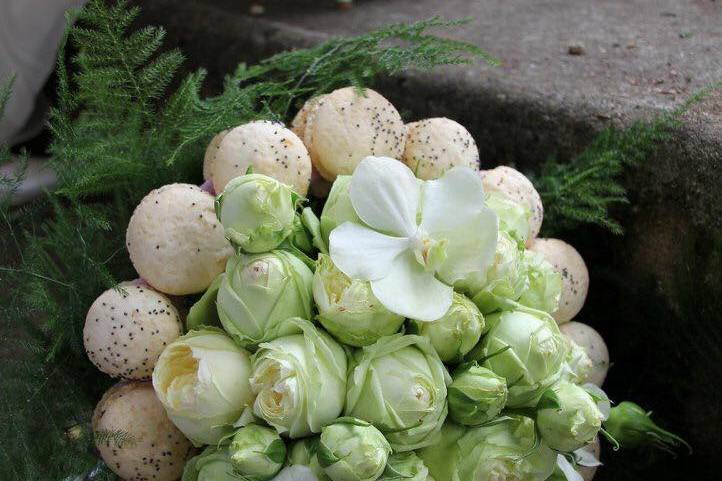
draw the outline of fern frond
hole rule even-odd
[[[23,150],[15,160],[15,164],[11,171],[6,169],[0,173],[0,224],[3,229],[7,229],[8,239],[0,238],[0,248],[6,248],[8,241],[12,241],[12,247],[17,248],[19,244],[9,217],[8,212],[11,205],[12,198],[21,186],[27,171],[27,153]],[[0,119],[2,118],[8,101],[12,92],[15,77],[11,76],[0,85]],[[9,146],[4,144],[0,144],[0,167],[9,164],[13,159]]]
[[[554,159],[548,160],[542,167],[540,175],[531,177],[539,192],[545,209],[544,235],[550,235],[586,224],[594,224],[605,228],[616,234],[621,234],[623,230],[622,226],[610,216],[610,208],[628,202],[626,190],[621,183],[621,177],[627,167],[636,165],[651,154],[669,135],[670,130],[677,122],[676,117],[665,116],[650,123],[638,122],[624,130],[607,129],[601,132],[587,149],[567,163],[561,163]]]
[[[551,158],[543,165],[539,175],[530,175],[542,198],[545,211],[544,216],[543,235],[552,235],[558,232],[572,229],[588,224],[601,226],[616,234],[623,234],[623,227],[611,217],[610,210],[616,206],[628,203],[627,193],[622,183],[622,175],[627,168],[639,165],[648,158],[670,137],[672,130],[680,126],[682,116],[694,105],[700,102],[711,93],[722,88],[722,81],[717,81],[693,93],[676,109],[662,114],[650,121],[638,121],[625,129],[608,128],[599,133],[584,151],[565,164]]]
[[[189,122],[181,128],[181,141],[165,163],[173,164],[181,152],[189,146],[200,141],[206,143],[215,133],[243,122],[261,118],[285,121],[293,104],[309,97],[325,93],[349,84],[360,87],[370,86],[380,75],[395,75],[410,68],[430,69],[440,65],[466,63],[478,58],[495,64],[495,59],[473,44],[439,37],[428,33],[430,29],[450,29],[466,21],[447,21],[436,18],[411,24],[392,25],[357,37],[332,39],[312,48],[295,50],[278,54],[254,66],[240,65],[234,74],[226,79],[223,93],[218,97],[198,101]]]
[[[497,60],[477,46],[466,42],[439,37],[428,32],[433,29],[450,29],[467,22],[468,20],[447,21],[437,17],[412,24],[397,24],[388,26],[357,37],[332,39],[312,48],[284,52],[273,56],[248,70],[246,74],[248,80],[276,80],[284,83],[289,89],[287,98],[275,103],[273,110],[285,116],[294,98],[305,93],[310,96],[328,92],[336,88],[349,85],[361,87],[368,86],[380,75],[394,75],[412,68],[428,70],[440,65],[468,63],[476,59],[481,59],[491,64],[498,64]]]
[[[3,381],[3,388],[0,392],[0,439],[13,442],[0,445],[0,479],[56,481],[91,470],[98,463],[92,451],[92,436],[71,439],[68,435],[68,428],[79,421],[89,419],[96,399],[107,385],[107,381],[98,378],[96,373],[73,362],[69,358],[58,359],[58,365],[49,365],[37,360],[21,361],[14,357],[4,357],[0,370]],[[92,383],[97,386],[91,390],[77,388]],[[117,479],[106,475],[103,479]]]
[[[14,75],[7,79],[1,79],[3,83],[0,86],[0,118],[5,110],[8,101],[12,93],[12,89],[15,79]]]

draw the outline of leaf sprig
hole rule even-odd
[[[562,163],[553,158],[544,163],[539,175],[530,175],[542,199],[545,211],[543,234],[548,236],[587,224],[594,224],[605,228],[616,234],[623,234],[623,228],[611,215],[610,210],[616,206],[628,203],[627,191],[621,181],[626,169],[638,165],[651,156],[665,141],[669,140],[672,130],[680,125],[682,116],[694,105],[722,86],[721,81],[712,84],[690,96],[677,108],[648,121],[638,121],[625,129],[608,128],[602,131],[585,150],[568,162]]]
[[[588,148],[568,162],[562,164],[553,158],[544,163],[540,175],[532,178],[540,194],[545,211],[544,234],[547,235],[577,227],[581,224],[595,224],[606,228],[614,233],[619,234],[623,232],[622,226],[610,215],[610,209],[615,205],[628,203],[627,192],[619,179],[626,168],[635,165],[658,147],[659,143],[668,138],[670,123],[666,119],[649,124],[642,122],[637,122],[627,129],[620,131],[610,128],[606,129],[599,134]]]

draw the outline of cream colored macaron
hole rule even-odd
[[[464,166],[479,171],[479,151],[473,138],[466,128],[454,121],[447,118],[431,118],[407,124],[407,139],[402,159],[405,164],[421,179],[427,180],[439,178],[445,172],[455,166]]]
[[[320,99],[313,107],[307,117],[304,139],[309,150],[314,166],[325,179],[332,181],[339,175],[350,175],[362,159],[370,155],[383,156],[400,159],[403,153],[406,140],[406,128],[396,108],[385,98],[373,90],[367,89],[360,92],[352,86],[336,90]]]
[[[150,192],[136,208],[130,220],[126,234],[126,245],[132,262],[139,275],[154,288],[166,294],[183,295],[201,292],[207,288],[216,276],[223,272],[226,261],[233,253],[233,249],[224,236],[224,231],[215,214],[213,196],[190,184],[170,184]]]
[[[291,123],[290,129],[305,143],[305,133],[308,116],[319,101],[323,99],[326,95],[318,95],[320,96],[313,97],[307,100],[302,107],[297,113]]]
[[[493,169],[482,171],[482,182],[485,190],[499,192],[505,195],[512,200],[526,206],[529,210],[531,214],[530,225],[530,240],[538,236],[543,220],[544,210],[541,198],[539,194],[530,180],[520,172],[508,166],[500,166]]]
[[[180,478],[186,461],[193,453],[193,448],[190,442],[171,422],[156,395],[150,382],[139,382],[122,382],[110,388],[104,395],[96,406],[92,420],[92,425],[96,446],[101,457],[107,466],[122,479],[131,480],[175,481]]]
[[[92,304],[86,316],[83,334],[84,345],[89,359],[103,372],[113,377],[122,377],[128,379],[146,379],[151,377],[156,361],[165,346],[181,335],[182,326],[178,311],[167,297],[149,287],[123,283],[117,287],[103,292]]]
[[[318,102],[326,96],[324,94],[308,99],[294,117],[291,123],[291,129],[306,145],[305,135],[307,120],[309,114]],[[309,190],[312,195],[319,198],[326,198],[331,188],[331,183],[325,179],[319,174],[318,170],[314,167],[312,172]]]
[[[220,193],[233,178],[246,174],[250,167],[255,174],[264,174],[292,187],[301,197],[307,194],[311,177],[311,162],[307,149],[299,137],[281,124],[269,121],[254,121],[236,127],[228,132],[220,142],[210,169],[212,182],[216,192]]]
[[[211,179],[212,166],[221,141],[230,130],[223,130],[212,138],[206,149],[204,156],[203,167],[203,178],[207,181]]]
[[[563,285],[558,309],[552,315],[556,320],[560,324],[570,321],[577,315],[584,305],[587,296],[589,285],[589,274],[585,262],[576,249],[562,240],[550,238],[538,238],[533,240],[528,247],[531,251],[540,253],[553,267],[561,275]]]
[[[598,332],[590,326],[576,321],[571,321],[560,326],[561,332],[573,341],[586,352],[592,363],[593,367],[588,377],[588,382],[601,387],[606,377],[610,363],[610,359],[608,349],[604,340]]]

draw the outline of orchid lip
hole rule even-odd
[[[446,241],[439,241],[430,236],[428,232],[423,227],[418,227],[415,233],[409,238],[409,249],[413,252],[416,259],[424,268],[428,272],[436,272],[446,258]]]
[[[426,257],[425,254],[428,248],[429,238],[428,234],[423,228],[419,227],[413,235],[409,237],[409,248],[416,254],[417,258],[420,256],[425,260]]]

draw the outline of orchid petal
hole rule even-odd
[[[373,293],[386,308],[397,314],[421,321],[432,321],[441,318],[448,310],[451,305],[453,292],[452,288],[435,278],[433,274],[425,271],[423,266],[419,264],[411,251],[406,251],[403,255],[398,257],[387,275],[381,279],[372,281],[371,286]]]
[[[399,254],[408,248],[408,239],[385,235],[363,226],[349,222],[348,221],[331,231],[329,239],[331,259],[338,269],[351,278],[363,280],[375,280],[385,277],[389,272]]]
[[[374,229],[400,237],[409,237],[416,231],[417,225],[416,219],[418,210],[420,195],[420,189],[419,182],[408,167],[400,161],[385,157],[376,157],[370,156],[361,161],[354,172],[349,189],[349,195],[353,206],[358,216],[368,225]]]
[[[447,240],[446,250],[447,258],[438,271],[439,278],[450,284],[462,279],[473,273],[483,274],[491,263],[496,247],[498,231],[498,220],[493,211],[485,206],[482,182],[478,175],[468,168],[455,166],[439,179],[426,182],[423,193],[421,229],[427,232],[435,241]]]
[[[450,231],[432,232],[431,237],[437,240],[447,239],[446,259],[437,272],[440,279],[447,283],[452,284],[473,274],[484,274],[493,261],[496,250],[498,231],[498,219],[495,213],[489,209],[483,208],[477,215],[466,224],[460,224]]]
[[[462,226],[466,225],[479,214],[482,210],[486,209],[482,182],[478,175],[470,169],[465,167],[455,167],[448,171],[439,180],[426,181],[423,193],[422,206],[422,219],[421,228],[430,233],[455,230]]]

